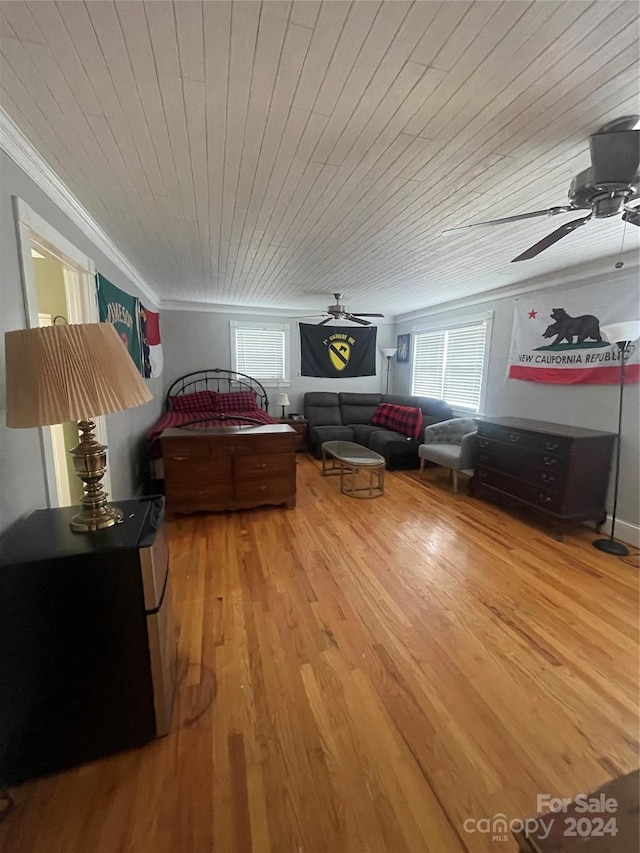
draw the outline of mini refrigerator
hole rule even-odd
[[[123,523],[91,533],[72,533],[67,525],[77,507],[39,510],[20,521],[0,536],[0,786],[17,784],[28,779],[58,771],[127,748],[138,747],[169,731],[175,682],[176,646],[168,566],[168,549],[163,528],[164,500],[161,496],[115,502],[124,511]]]

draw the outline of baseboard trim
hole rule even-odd
[[[615,529],[615,538],[620,541],[633,547],[640,548],[640,526],[631,523],[617,518]],[[601,531],[604,534],[609,535],[611,530],[611,516],[608,515],[606,523],[602,526]]]

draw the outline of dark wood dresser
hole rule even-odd
[[[478,454],[474,477],[471,483],[472,494],[480,487],[501,496],[506,496],[545,515],[556,523],[556,529],[561,537],[563,522],[592,520],[601,525],[606,519],[606,499],[615,435],[581,428],[510,417],[478,419]]]
[[[268,504],[285,504],[288,508],[296,507],[296,466],[295,453],[299,435],[289,426],[280,423],[254,427],[225,426],[208,429],[169,429],[162,434],[161,439],[167,509],[168,514],[241,509]]]

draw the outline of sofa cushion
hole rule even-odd
[[[339,396],[343,424],[369,424],[376,409],[381,400],[381,394],[371,393],[355,393],[341,392]]]
[[[216,411],[216,400],[218,396],[217,392],[206,390],[185,394],[180,394],[170,398],[171,410],[176,412],[185,413],[211,412]]]
[[[398,432],[411,438],[417,438],[421,435],[422,429],[422,412],[419,408],[395,405],[387,403],[381,403],[377,408],[371,421],[372,425],[375,425],[389,429],[394,432]]]
[[[368,424],[352,424],[351,427],[353,431],[353,441],[364,446],[369,446],[370,437],[372,433],[380,430],[380,427]]]
[[[353,431],[350,427],[339,425],[322,425],[314,427],[309,430],[309,436],[311,444],[319,448],[323,442],[340,440],[353,441]]]
[[[307,392],[304,396],[304,414],[309,423],[309,435],[311,436],[313,426],[330,425],[341,426],[343,423],[339,403],[339,398],[337,393],[329,392]]]

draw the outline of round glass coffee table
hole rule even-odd
[[[361,445],[347,441],[328,441],[321,444],[322,456],[322,476],[340,475],[340,488],[342,493],[351,497],[365,499],[378,497],[384,495],[384,483],[385,461],[383,456]],[[366,477],[358,477],[358,473],[365,473]]]

